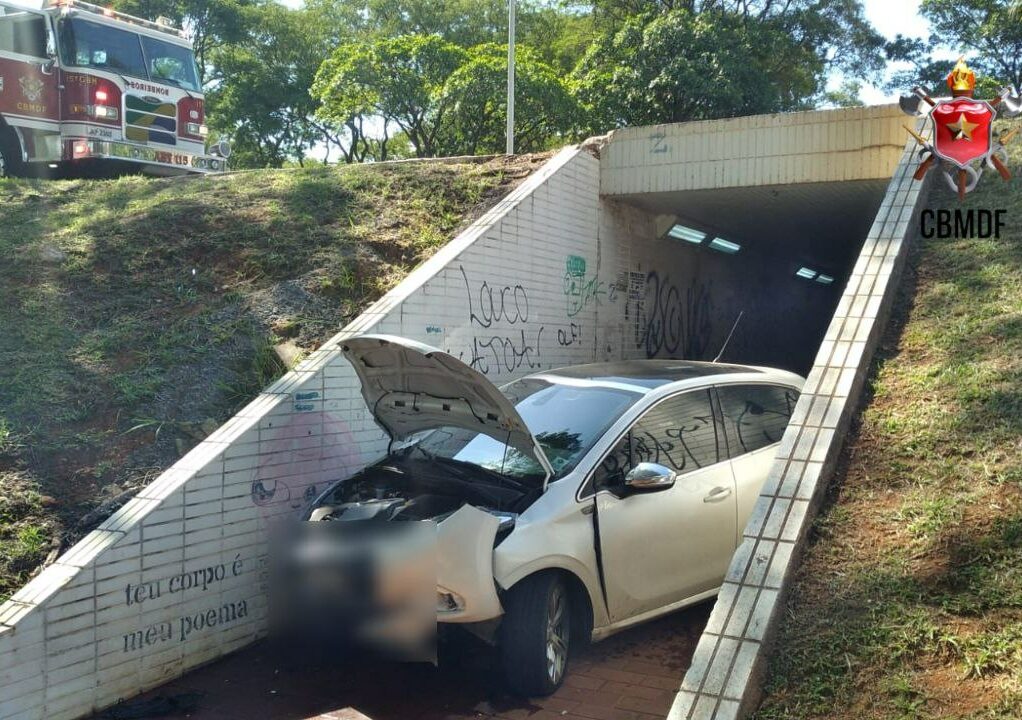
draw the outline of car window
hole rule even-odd
[[[791,388],[772,385],[725,385],[717,388],[726,431],[729,451],[732,458],[780,441],[799,395],[798,391]]]
[[[718,450],[719,427],[714,420],[708,391],[700,390],[685,393],[659,403],[645,413],[604,459],[594,473],[594,485],[597,490],[621,484],[629,469],[642,462],[651,462],[664,465],[681,473],[687,472],[711,465],[723,459]]]
[[[569,473],[606,431],[641,395],[631,390],[596,386],[579,387],[549,382],[538,378],[524,378],[502,387],[501,392],[510,399],[547,457],[554,471],[553,479],[558,479]],[[515,477],[524,477],[545,474],[536,461],[497,439],[471,430],[445,427],[428,432],[413,441],[429,454],[470,463]]]
[[[43,59],[47,57],[47,43],[48,37],[45,18],[37,14],[0,6],[0,52],[14,53]]]

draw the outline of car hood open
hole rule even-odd
[[[384,335],[363,335],[341,341],[341,350],[353,366],[361,383],[363,396],[376,421],[396,440],[403,440],[419,432],[444,427],[457,427],[485,434],[509,445],[537,461],[545,471],[544,490],[552,472],[548,459],[510,400],[482,374],[442,350],[406,338]]]

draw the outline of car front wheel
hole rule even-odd
[[[527,578],[512,588],[505,603],[506,611],[501,627],[500,646],[504,678],[511,690],[524,696],[544,696],[553,693],[561,684],[566,673],[570,647],[571,617],[570,595],[563,579],[555,573],[542,573]]]

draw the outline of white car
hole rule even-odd
[[[486,377],[444,351],[393,336],[362,336],[345,340],[342,349],[360,377],[364,398],[379,425],[392,436],[391,450],[385,458],[327,489],[306,516],[310,520],[437,521],[436,610],[438,623],[458,623],[499,646],[505,678],[512,690],[527,695],[548,695],[562,683],[573,643],[604,638],[616,631],[716,595],[798,397],[804,379],[792,373],[768,368],[673,360],[643,360],[573,366],[530,375],[497,389]]]

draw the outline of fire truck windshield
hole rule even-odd
[[[201,92],[193,54],[189,48],[152,37],[75,17],[61,20],[59,28],[61,54],[65,64],[85,68],[93,68],[183,88],[189,91]]]

